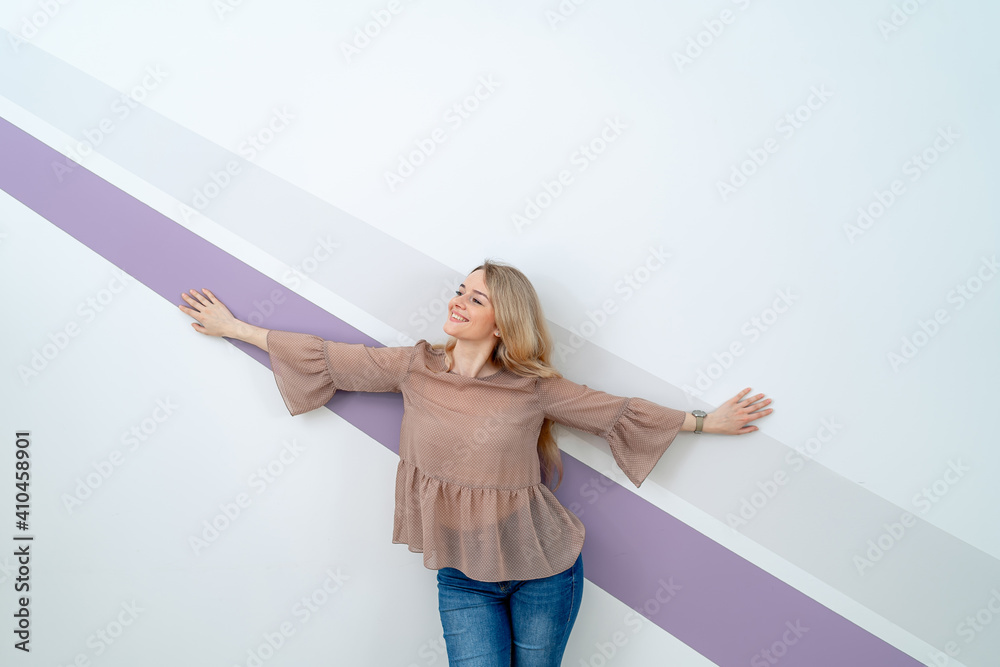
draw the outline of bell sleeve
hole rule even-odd
[[[537,385],[538,396],[544,416],[558,423],[603,437],[608,442],[615,461],[636,487],[640,486],[679,432],[686,416],[686,412],[663,406],[643,398],[615,396],[562,378],[539,378]]]
[[[290,414],[295,416],[325,405],[333,396],[336,390],[374,392],[401,392],[400,386],[407,374],[416,346],[398,347],[376,347],[325,340],[316,335],[270,329],[267,335],[267,346],[272,371],[281,396]]]

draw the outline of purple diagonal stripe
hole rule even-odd
[[[556,496],[580,515],[588,530],[583,554],[587,578],[720,666],[768,665],[830,667],[848,664],[858,667],[917,666],[917,661],[564,453],[564,480]],[[374,345],[378,342],[233,257],[80,166],[58,180],[52,164],[65,162],[64,156],[0,118],[0,188],[176,305],[182,292],[208,286],[242,320],[252,313],[263,314],[267,328],[314,333],[330,339]],[[403,404],[399,395],[338,392],[326,406],[397,454]],[[252,345],[235,343],[266,366],[268,355]],[[270,299],[274,305],[262,310],[259,304]]]

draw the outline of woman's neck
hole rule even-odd
[[[468,377],[484,377],[495,373],[501,368],[490,360],[496,342],[490,340],[473,342],[459,339],[451,352],[452,358],[452,366],[450,372]]]

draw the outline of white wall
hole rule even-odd
[[[910,513],[981,567],[963,570],[952,601],[968,613],[984,608],[997,581],[996,450],[991,420],[998,366],[997,207],[994,196],[997,49],[987,46],[998,11],[986,3],[725,3],[670,6],[653,3],[401,3],[390,23],[349,59],[342,46],[387,3],[241,3],[225,12],[217,2],[44,4],[17,0],[0,11],[4,56],[0,115],[276,281],[388,345],[441,335],[439,322],[421,316],[452,275],[462,275],[486,256],[512,261],[533,279],[555,328],[579,331],[609,299],[616,310],[583,335],[615,362],[600,376],[577,359],[566,359],[567,375],[598,388],[656,398],[683,409],[720,403],[747,385],[774,397],[775,414],[741,442],[684,437],[637,493],[925,664],[984,665],[1000,643],[1000,624],[987,624],[967,642],[961,614],[945,615],[922,631],[920,589],[907,599],[870,599],[853,563],[882,528],[865,513],[868,501]],[[390,537],[396,455],[327,410],[289,418],[268,369],[220,339],[198,336],[174,304],[135,279],[116,292],[120,269],[6,194],[0,193],[0,276],[8,287],[4,333],[3,438],[24,427],[32,431],[36,651],[27,656],[3,646],[4,664],[71,664],[79,655],[99,665],[249,664],[247,654],[286,620],[296,632],[266,664],[444,665],[433,572]],[[825,419],[843,426],[812,458],[844,507],[846,541],[835,565],[820,561],[790,521],[810,522],[808,489],[772,523],[735,530],[725,519],[780,469],[789,450],[810,448]],[[276,195],[269,208],[246,207],[238,184],[202,210],[194,196],[221,165],[156,148],[142,107],[176,123],[176,141],[203,138],[263,169],[259,182],[290,184],[345,213],[345,218],[302,217],[310,202]],[[599,644],[621,628],[629,606],[591,584],[564,664],[598,664]],[[715,664],[651,623],[613,657],[617,665]],[[33,80],[33,48],[51,55],[94,85],[86,92]],[[226,531],[201,551],[189,539],[241,492],[252,501]],[[36,376],[22,378],[18,369],[71,321],[81,330]],[[391,186],[384,174],[427,138],[444,138],[404,182]],[[563,449],[608,473],[611,457],[594,440],[567,435]],[[67,507],[65,498],[118,450],[121,463],[81,504]],[[252,477],[292,440],[303,451],[264,489]],[[321,588],[330,571],[341,574],[342,586],[306,621],[294,605]],[[563,190],[529,225],[513,220],[565,169]],[[111,646],[92,639],[126,604],[143,610]],[[134,450],[120,436],[155,415],[160,400],[177,406]],[[342,252],[298,278],[288,269],[319,253],[317,238],[332,238]],[[121,118],[100,84],[144,97],[141,107]],[[591,162],[578,152],[604,130],[613,141]],[[479,91],[478,107],[459,125],[449,108]],[[12,576],[2,557],[5,616],[13,613]],[[929,567],[933,557],[901,540],[895,550]],[[13,447],[4,445],[0,478],[12,480]],[[880,198],[887,210],[869,224],[857,222],[859,206],[877,212]],[[79,303],[113,297],[92,320]],[[269,137],[265,128],[280,128],[260,150],[247,148],[247,136]],[[642,389],[632,381],[636,366],[654,376]],[[670,255],[665,264],[647,264],[653,250]],[[551,19],[560,6],[576,8],[563,21]],[[103,118],[114,118],[111,132],[94,133]],[[741,354],[717,367],[735,341]],[[947,640],[961,650],[944,659]]]

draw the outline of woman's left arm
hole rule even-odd
[[[702,432],[732,435],[743,434],[759,430],[756,425],[747,425],[749,422],[771,414],[773,409],[762,409],[771,403],[771,398],[765,399],[763,393],[747,398],[742,398],[750,392],[750,388],[746,388],[724,403],[717,409],[704,417]],[[694,431],[696,426],[696,417],[688,411],[680,431]]]

